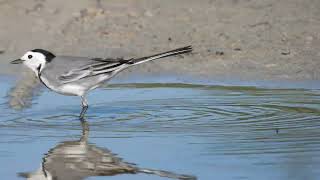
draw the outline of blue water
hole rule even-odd
[[[64,96],[43,89],[33,98],[31,107],[16,111],[9,103],[13,98],[7,94],[16,86],[13,80],[0,79],[0,171],[1,179],[22,179],[21,173],[35,179],[37,169],[43,180],[43,167],[48,175],[57,174],[62,175],[57,179],[67,179],[63,173],[75,174],[82,178],[93,180],[97,179],[136,180],[153,179],[151,180],[170,179],[154,175],[141,173],[133,174],[119,174],[98,176],[94,173],[80,172],[80,163],[97,160],[87,154],[73,154],[82,148],[86,149],[96,149],[100,152],[113,152],[125,162],[133,163],[140,168],[148,168],[195,176],[200,180],[225,179],[259,179],[263,180],[304,179],[318,179],[320,172],[320,91],[304,89],[266,89],[247,87],[230,87],[175,84],[127,84],[107,86],[92,92],[88,97],[90,106],[88,111],[86,120],[89,128],[85,145],[78,143],[83,136],[82,124],[77,117],[80,111],[80,98]],[[93,172],[99,168],[87,163],[89,170]],[[74,148],[69,152],[63,147]]]

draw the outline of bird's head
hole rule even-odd
[[[38,75],[46,65],[46,64],[51,62],[55,57],[56,56],[52,53],[48,51],[41,49],[35,49],[27,52],[19,59],[12,61],[11,64],[21,64],[21,63],[25,65],[33,71]]]

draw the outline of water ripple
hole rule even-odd
[[[115,85],[100,90],[94,93],[92,103],[88,113],[88,119],[93,133],[91,139],[108,138],[161,137],[174,136],[188,137],[189,146],[202,147],[197,155],[206,157],[221,156],[254,156],[259,155],[264,156],[285,157],[293,155],[312,154],[309,156],[318,156],[320,151],[320,94],[318,90],[293,89],[263,89],[247,87],[230,87],[168,84],[127,84],[123,85]],[[54,106],[48,106],[46,112],[39,106],[19,113],[7,108],[5,104],[0,104],[1,109],[5,109],[0,116],[0,143],[33,141],[39,138],[52,139],[65,136],[74,136],[73,130],[79,129],[77,118],[79,108],[78,104],[65,104],[56,110]],[[276,164],[277,158],[275,158],[264,163],[264,165],[271,164]],[[263,165],[261,161],[253,163]],[[318,157],[316,162],[320,162]]]

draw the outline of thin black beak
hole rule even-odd
[[[11,64],[19,64],[23,63],[23,60],[19,59],[15,59],[17,60],[11,61]]]

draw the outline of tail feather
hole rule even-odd
[[[138,169],[138,172],[142,173],[158,175],[158,176],[165,177],[173,179],[184,180],[196,180],[198,179],[194,176],[189,175],[177,174],[172,172],[159,170],[147,169]]]
[[[133,59],[129,62],[132,62],[134,65],[143,63],[149,61],[166,57],[182,54],[192,52],[192,46],[187,46],[185,47],[184,47],[169,51],[162,53],[157,54],[150,56],[134,59]]]

